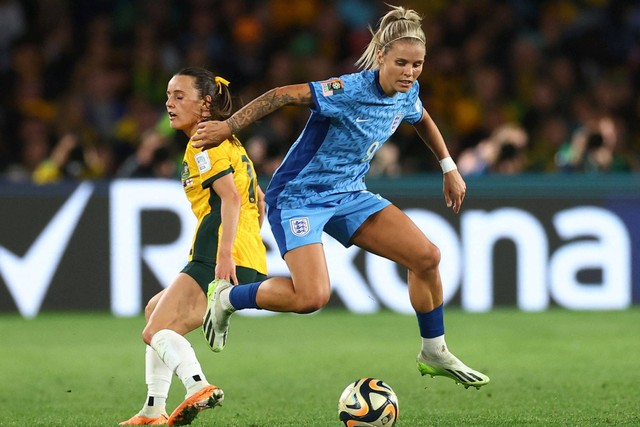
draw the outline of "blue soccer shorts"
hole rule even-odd
[[[350,240],[353,235],[368,217],[390,205],[391,203],[379,195],[366,191],[342,193],[326,197],[321,204],[316,203],[294,209],[279,209],[275,207],[267,206],[268,220],[282,256],[290,250],[309,244],[322,243],[322,235],[323,231],[333,237],[345,247],[351,246]]]

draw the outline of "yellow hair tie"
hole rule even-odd
[[[221,94],[222,92],[222,85],[223,85],[227,87],[229,86],[230,82],[223,78],[218,76],[217,75],[214,79],[215,82],[218,88],[218,93]]]

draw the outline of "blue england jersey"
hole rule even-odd
[[[367,70],[323,81],[309,83],[314,101],[310,117],[303,131],[288,152],[282,163],[273,176],[266,193],[266,202],[281,209],[291,209],[315,203],[322,203],[322,198],[332,194],[366,190],[364,178],[370,166],[370,161],[381,146],[394,132],[403,120],[415,125],[422,117],[423,108],[419,96],[419,85],[416,81],[407,93],[398,93],[393,97],[386,96],[380,85],[377,71]]]

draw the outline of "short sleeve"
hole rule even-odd
[[[201,177],[203,188],[210,185],[219,178],[227,174],[234,172],[227,150],[226,144],[230,144],[229,140],[220,145],[220,146],[199,152],[194,156],[197,164],[199,173]]]
[[[327,80],[314,82],[309,83],[315,103],[315,111],[324,116],[331,117],[335,117],[344,113],[345,105],[349,99],[349,84],[348,75],[336,78],[332,78]]]

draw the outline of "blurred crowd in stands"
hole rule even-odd
[[[109,179],[117,177],[177,177],[186,138],[170,129],[165,112],[166,85],[173,73],[186,66],[203,66],[230,80],[236,110],[271,87],[317,80],[355,71],[354,63],[370,39],[369,29],[388,8],[378,0],[0,0],[0,176],[2,180],[47,183],[68,179]],[[575,173],[640,171],[640,3],[633,0],[408,0],[386,2],[413,8],[423,15],[428,42],[426,61],[420,80],[423,103],[440,127],[460,170],[466,175],[536,172]],[[239,134],[262,176],[270,176],[307,120],[309,110],[287,107]],[[391,177],[440,171],[438,164],[409,125],[403,125],[375,156],[370,175]]]

